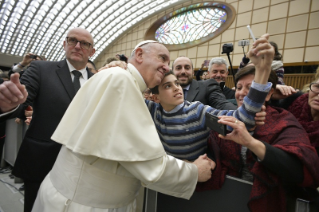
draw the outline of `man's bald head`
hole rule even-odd
[[[75,28],[70,30],[69,30],[63,44],[64,49],[67,60],[78,70],[85,68],[88,60],[95,53],[95,49],[93,47],[93,40],[92,36],[86,29],[80,28]],[[85,44],[85,43],[90,45],[82,45]],[[86,47],[89,46],[88,48]]]

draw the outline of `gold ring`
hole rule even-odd
[[[234,123],[236,123],[237,125],[238,121],[237,118]]]

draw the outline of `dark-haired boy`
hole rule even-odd
[[[165,76],[161,83],[150,91],[152,91],[155,102],[151,101],[145,100],[150,112],[165,150],[168,154],[180,159],[192,161],[198,158],[198,156],[205,154],[207,145],[206,142],[210,130],[205,123],[205,113],[210,113],[219,116],[223,115],[236,117],[238,120],[243,121],[248,129],[254,128],[255,124],[254,118],[256,113],[260,111],[268,92],[271,88],[271,83],[267,83],[267,85],[257,85],[262,87],[261,92],[255,88],[257,83],[253,84],[246,99],[245,97],[243,106],[235,110],[219,110],[203,104],[199,102],[192,102],[184,101],[183,92],[179,82],[173,72],[169,71]]]

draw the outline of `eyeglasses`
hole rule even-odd
[[[319,83],[311,83],[309,87],[311,91],[317,94],[319,94]]]
[[[72,46],[76,46],[78,42],[80,42],[80,47],[83,49],[89,49],[92,44],[88,42],[84,41],[79,41],[75,38],[73,37],[66,37],[67,41],[68,44]]]

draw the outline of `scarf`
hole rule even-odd
[[[319,161],[314,148],[311,146],[305,131],[297,121],[293,115],[284,109],[267,106],[266,112],[267,112],[265,125],[257,126],[254,134],[254,138],[272,145],[289,153],[296,155],[303,164],[304,180],[299,186],[308,187],[312,186],[315,187],[319,185],[319,171],[317,167],[319,166]],[[265,212],[270,211],[277,212],[286,211],[286,199],[284,187],[279,177],[260,163],[256,161],[257,159],[251,151],[247,149],[247,156],[246,163],[250,172],[254,175],[253,185],[248,204],[249,209],[254,212]],[[213,172],[212,177],[209,181],[202,183],[198,183],[196,190],[201,191],[215,189],[220,189],[224,183],[226,174],[240,178],[243,165],[241,158],[241,145],[229,140],[224,140],[218,137],[217,133],[211,131],[208,141],[208,148],[213,151],[216,159],[216,167]]]
[[[313,121],[313,119],[311,113],[311,109],[308,103],[308,99],[309,95],[310,94],[306,93],[296,99],[293,103],[288,109],[296,118],[306,131],[310,140],[312,146],[316,148],[318,152],[319,146],[319,121]]]

